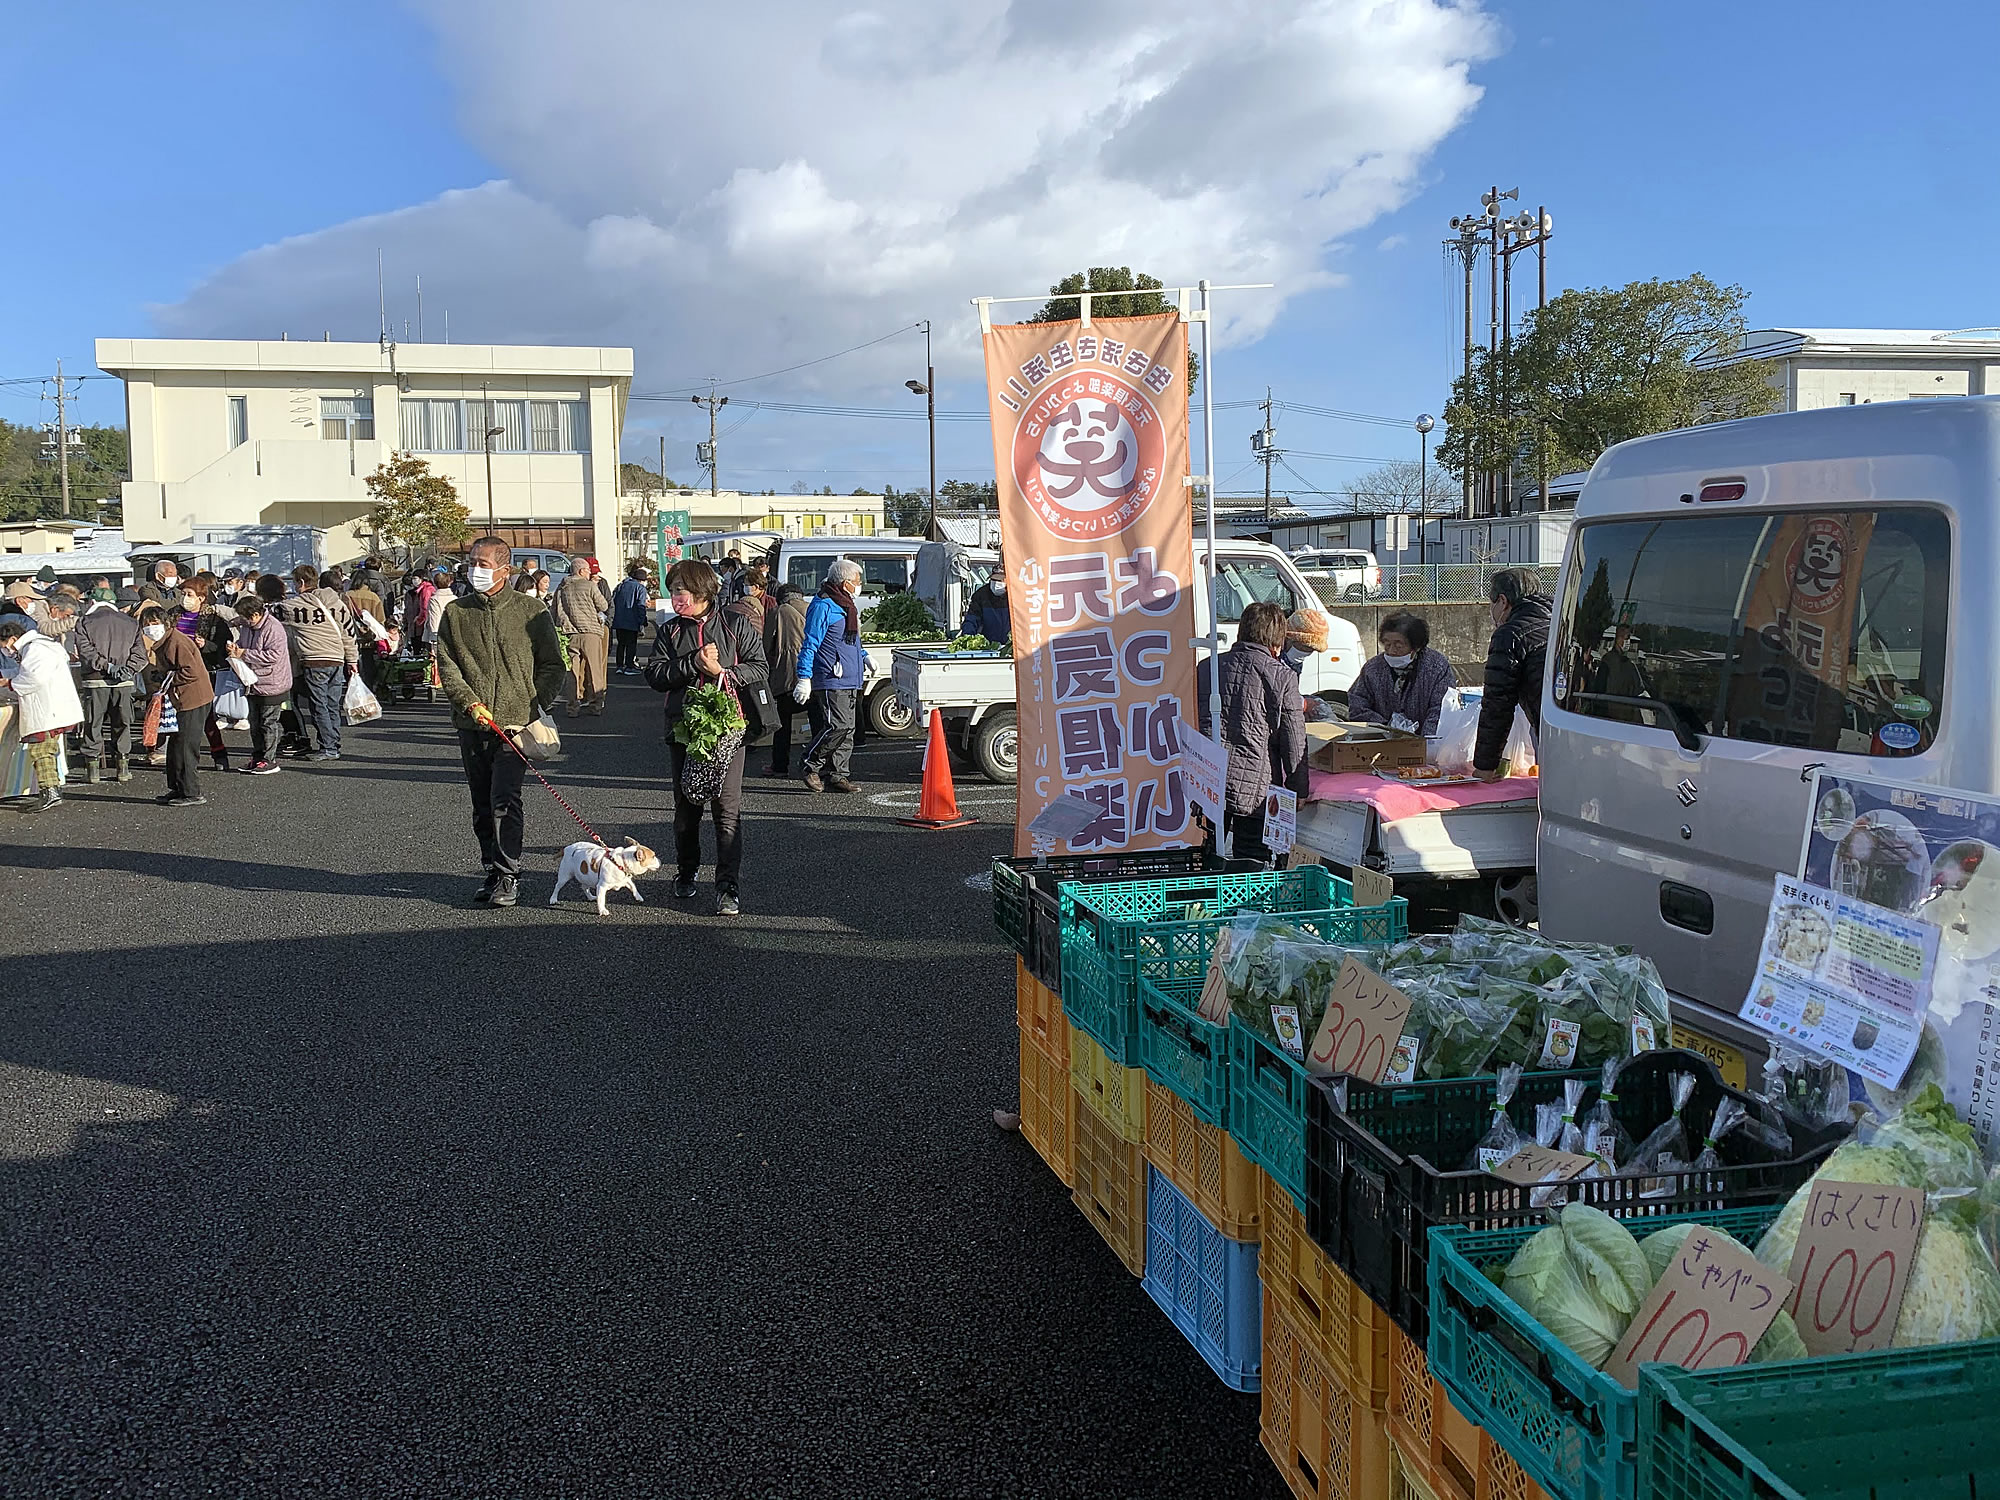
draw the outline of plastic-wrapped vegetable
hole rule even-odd
[[[1493,1117],[1488,1129],[1475,1147],[1467,1163],[1468,1170],[1489,1171],[1521,1150],[1521,1137],[1509,1114],[1509,1107],[1523,1071],[1514,1064],[1500,1069],[1496,1077]]]
[[[1764,1067],[1765,1095],[1783,1117],[1817,1130],[1849,1119],[1850,1076],[1844,1066],[1781,1043],[1773,1043],[1772,1055]]]
[[[1584,1119],[1583,1137],[1586,1151],[1604,1161],[1612,1168],[1631,1160],[1633,1150],[1630,1135],[1618,1120],[1612,1107],[1617,1101],[1616,1084],[1623,1066],[1623,1059],[1614,1057],[1602,1063],[1600,1092]]]
[[[1693,1168],[1699,1171],[1720,1170],[1725,1164],[1718,1148],[1719,1141],[1731,1132],[1741,1126],[1748,1117],[1748,1112],[1742,1102],[1732,1096],[1725,1096],[1718,1105],[1713,1120],[1705,1137],[1703,1147],[1693,1162]]]
[[[1558,1149],[1573,1154],[1580,1154],[1583,1150],[1583,1136],[1579,1118],[1582,1100],[1588,1086],[1586,1080],[1572,1078],[1563,1080],[1562,1125]]]
[[[1693,1156],[1683,1115],[1697,1082],[1696,1075],[1691,1073],[1669,1074],[1671,1113],[1647,1135],[1628,1158],[1628,1171],[1637,1174],[1658,1169],[1663,1157],[1671,1157],[1676,1163],[1685,1163]]]

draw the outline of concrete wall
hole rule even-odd
[[[1955,367],[1939,367],[1935,362],[1874,368],[1860,361],[1816,365],[1808,354],[1793,361],[1794,398],[1796,409],[1806,410],[1845,404],[1840,398],[1843,393],[1853,396],[1853,405],[1934,396],[1961,396],[1979,393],[1984,385],[1981,368],[1975,361]]]
[[[1376,642],[1382,618],[1405,610],[1427,620],[1431,634],[1430,646],[1444,653],[1458,669],[1461,685],[1472,686],[1480,683],[1492,629],[1490,610],[1488,603],[1400,604],[1387,602],[1366,604],[1323,606],[1328,612],[1353,624],[1360,633],[1365,656],[1373,656],[1377,649]]]

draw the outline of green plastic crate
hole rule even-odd
[[[1507,1264],[1540,1226],[1485,1231],[1441,1225],[1430,1230],[1430,1323],[1427,1352],[1431,1373],[1466,1417],[1492,1437],[1554,1500],[1637,1500],[1638,1396],[1561,1344],[1481,1273],[1484,1266]],[[1752,1247],[1780,1209],[1770,1204],[1750,1209],[1722,1209],[1627,1221],[1639,1239],[1677,1223],[1694,1222],[1725,1232]]]
[[[1133,852],[1117,851],[1083,854],[995,858],[990,871],[994,925],[1042,983],[1060,992],[1060,884],[1071,881],[1086,883],[1151,879],[1206,870],[1222,871],[1225,862],[1199,848],[1159,848]]]
[[[1153,1080],[1188,1102],[1197,1117],[1209,1124],[1227,1129],[1229,1093],[1229,1042],[1227,1025],[1208,1022],[1197,1012],[1204,980],[1190,979],[1171,980],[1162,985],[1142,976],[1140,983],[1139,1028],[1141,1065]]]
[[[1961,1500],[2000,1494],[2000,1448],[1992,1425],[2000,1406],[2000,1339],[1970,1343],[1824,1358],[1803,1362],[1692,1373],[1660,1364],[1642,1368],[1639,1398],[1638,1500]]]

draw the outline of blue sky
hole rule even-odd
[[[1501,25],[1499,52],[1470,70],[1484,97],[1414,170],[1407,200],[1323,252],[1345,283],[1294,298],[1262,339],[1220,353],[1216,394],[1222,402],[1263,396],[1402,418],[1442,407],[1453,355],[1440,240],[1494,180],[1554,214],[1550,289],[1699,271],[1749,289],[1752,325],[1951,327],[2000,322],[1989,270],[1996,215],[1982,127],[1999,20],[1990,5],[1624,4],[1550,0],[1487,7]],[[93,337],[156,332],[154,307],[180,303],[250,250],[521,172],[479,144],[496,140],[493,98],[470,91],[461,65],[467,13],[438,22],[383,0],[353,0],[338,15],[229,1],[184,9],[128,4],[39,9],[15,18],[8,108],[18,164],[37,158],[33,186],[16,189],[53,233],[0,237],[0,258],[16,291],[0,328],[0,377],[90,369]],[[742,487],[919,481],[925,458],[920,422],[851,423],[760,412],[734,441]],[[637,390],[739,376],[856,343],[849,327],[789,316],[761,363],[689,367],[670,343],[642,341]],[[1414,431],[1290,414],[1280,440],[1294,450],[1385,458],[1415,456]],[[877,364],[844,389],[841,363],[745,389],[741,396],[883,405],[903,372]],[[373,257],[348,246],[341,299],[329,304],[301,273],[297,334],[317,335],[319,307],[343,309],[335,336],[373,336]],[[669,468],[685,475],[700,413],[634,405],[626,456],[651,461],[657,431],[669,434]],[[958,422],[940,428],[942,476],[991,476],[985,428]],[[1217,421],[1224,489],[1249,489],[1249,411],[1226,410]],[[84,419],[122,421],[119,386],[103,376],[84,386]],[[1365,464],[1299,458],[1305,480],[1331,492]],[[932,296],[903,310],[959,329],[970,318],[961,299]],[[980,393],[961,362],[940,404],[976,410]],[[0,417],[40,421],[38,404],[0,388]],[[658,75],[669,92],[680,65],[660,55]],[[859,328],[864,337],[904,321],[885,314]],[[1531,267],[1523,257],[1518,301],[1533,297]],[[494,336],[460,323],[460,340]]]

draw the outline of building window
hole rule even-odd
[[[247,441],[247,397],[241,396],[228,397],[228,440],[231,449]]]
[[[496,452],[540,452],[579,453],[588,451],[588,404],[582,401],[443,399],[405,397],[399,404],[402,447],[411,452],[483,452],[487,428],[500,427],[491,444]]]
[[[374,436],[374,420],[372,397],[349,396],[345,397],[321,397],[320,402],[322,437],[329,440],[372,440]]]
[[[853,518],[854,522],[862,535],[873,536],[876,531],[876,518],[870,513],[854,513]]]
[[[785,529],[785,521],[782,514],[774,512],[764,515],[759,524],[761,528],[781,532]]]
[[[1856,393],[1842,392],[1837,395],[1837,405],[1851,406],[1856,404]]]

